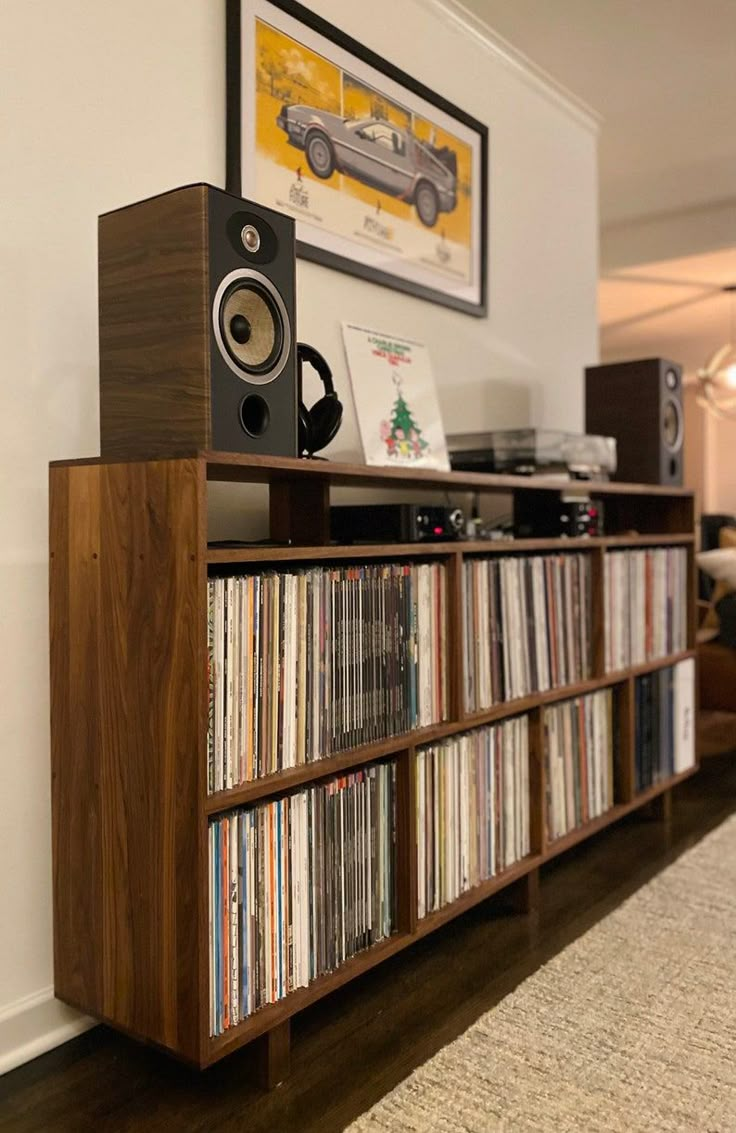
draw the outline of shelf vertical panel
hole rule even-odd
[[[101,727],[99,698],[85,695],[98,680],[100,574],[98,524],[100,507],[98,475],[63,468],[50,470],[49,574],[52,848],[55,993],[74,1005],[89,1010],[100,1009],[103,1000],[100,958],[101,895],[100,826],[101,821],[100,776],[94,756]]]
[[[455,552],[449,555],[446,563],[447,579],[447,621],[444,638],[448,673],[448,705],[449,719],[461,721],[465,718],[465,646],[464,636],[465,630],[464,587],[464,560],[461,553]]]
[[[414,933],[417,923],[417,844],[416,751],[413,747],[398,754],[397,761],[396,850],[397,856],[397,930],[403,933]]]
[[[271,480],[269,486],[269,514],[271,539],[278,542],[307,545],[327,545],[330,541],[330,490],[329,481],[326,477],[309,480],[281,478]]]
[[[687,606],[686,649],[695,649],[697,638],[697,608],[698,586],[697,566],[695,556],[695,547],[691,544],[686,549],[687,561],[686,596]]]
[[[54,832],[56,992],[61,998],[196,1062],[200,1056],[200,985],[194,974],[200,970],[199,893],[202,886],[199,811],[203,724],[201,598],[203,571],[201,525],[203,468],[197,459],[83,466],[52,470],[51,529],[52,706],[51,711]]]
[[[591,601],[590,618],[592,653],[592,673],[594,677],[604,676],[606,672],[606,663],[605,584],[605,549],[599,546],[591,550]]]
[[[544,852],[546,840],[546,777],[543,708],[538,708],[529,713],[529,796],[530,850],[532,854],[540,854]]]
[[[614,749],[614,798],[616,803],[628,804],[633,799],[635,788],[635,762],[636,758],[635,739],[635,677],[629,676],[614,695],[614,718],[619,727],[614,726],[614,742],[618,738],[618,750]]]

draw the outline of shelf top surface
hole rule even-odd
[[[630,484],[622,482],[571,480],[538,476],[451,471],[375,466],[321,460],[205,451],[199,451],[168,457],[152,457],[151,462],[165,460],[200,459],[205,464],[207,479],[266,483],[301,478],[322,481],[336,486],[377,487],[405,486],[415,488],[488,492],[506,492],[522,489],[529,489],[601,495],[653,495],[672,498],[692,498],[693,490],[685,488],[647,484]],[[51,462],[51,468],[84,465],[131,463],[117,458],[94,457]]]
[[[514,538],[469,541],[463,540],[449,540],[439,543],[370,543],[313,545],[245,544],[241,546],[209,546],[206,555],[207,562],[212,565],[222,564],[308,560],[366,560],[390,557],[420,559],[424,557],[443,558],[458,554],[486,557],[547,551],[557,553],[576,551],[590,552],[596,549],[610,550],[692,545],[695,536],[691,533],[657,534],[639,534],[576,538],[558,537],[532,539]]]

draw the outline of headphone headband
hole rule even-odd
[[[325,388],[325,396],[335,396],[335,390],[331,370],[324,357],[312,345],[302,342],[297,343],[297,353],[299,376],[299,395],[301,400],[302,392],[301,374],[303,362],[308,362],[318,374]]]
[[[297,342],[299,413],[299,454],[306,452],[310,456],[329,444],[338,432],[342,420],[343,408],[336,394],[330,368],[323,356],[310,344]],[[318,374],[324,386],[325,393],[311,408],[307,408],[303,401],[302,384],[302,365],[304,361],[308,362]]]

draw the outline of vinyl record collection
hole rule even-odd
[[[668,548],[608,552],[605,557],[604,584],[605,626],[605,663],[607,672],[613,672],[684,650],[687,639],[687,552],[685,548]]]
[[[607,689],[544,708],[543,714],[546,778],[546,825],[548,838],[552,841],[609,810],[614,800],[613,777],[613,692]]]
[[[635,784],[637,790],[642,790],[664,778],[683,772],[695,764],[694,728],[695,724],[694,681],[695,659],[689,658],[673,666],[638,677],[635,683]]]
[[[395,837],[396,821],[396,764],[390,762],[371,766],[254,808],[233,811],[214,818],[209,824],[209,915],[210,1035],[220,1035],[253,1012],[339,966],[357,952],[390,935],[395,925],[396,889]]]
[[[208,749],[208,788],[210,793],[366,743],[447,719],[446,606],[446,573],[442,563],[383,563],[210,578],[208,585],[209,710]]]
[[[568,554],[468,559],[464,565],[464,591],[465,707],[468,712],[480,711],[503,701],[586,679],[591,675],[591,567],[589,554]]]
[[[419,918],[455,900],[460,894],[510,866],[530,852],[528,717],[522,715],[495,726],[477,729],[416,751],[418,914]]]

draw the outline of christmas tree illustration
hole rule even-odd
[[[421,429],[413,417],[412,412],[403,395],[401,378],[397,370],[393,372],[392,379],[396,388],[396,398],[392,412],[391,422],[385,421],[381,422],[381,436],[386,446],[389,456],[412,460],[420,459],[429,448],[427,441],[423,439]]]

